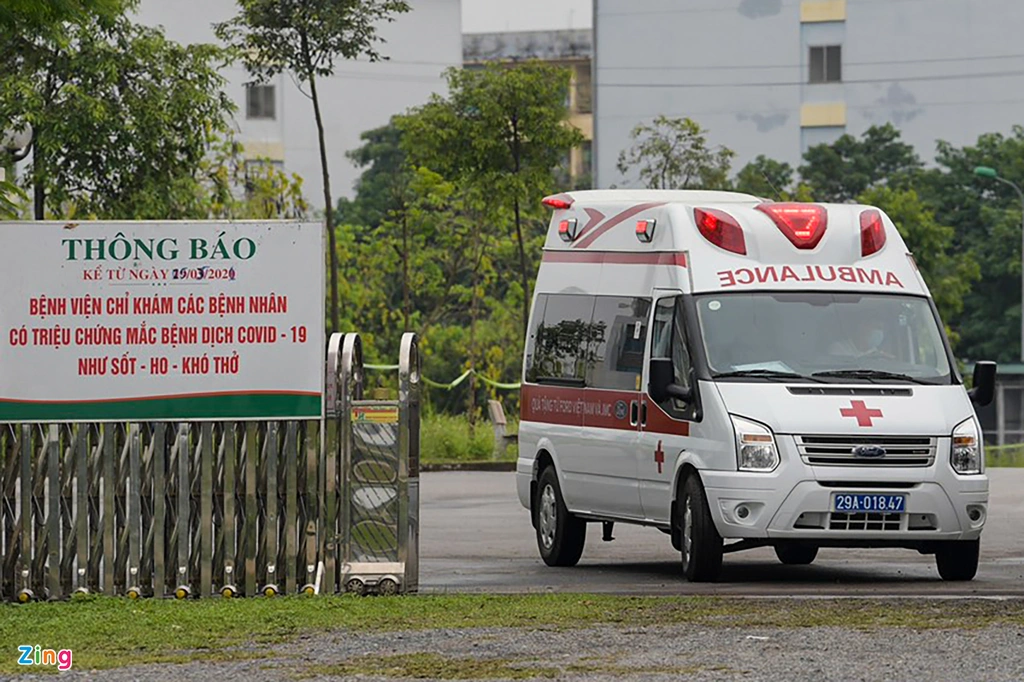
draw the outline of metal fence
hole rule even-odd
[[[326,415],[323,421],[241,422],[0,424],[0,600],[60,599],[79,591],[138,597],[327,593],[346,590],[414,591],[417,587],[419,363],[415,335],[403,336],[399,401],[379,404],[398,416],[394,424],[376,424],[376,431],[352,423],[353,408],[363,408],[361,355],[358,335],[333,336],[328,349]],[[348,362],[338,362],[337,350],[351,349]],[[367,538],[383,551],[367,554]],[[386,465],[394,468],[391,477],[380,476]],[[368,519],[377,535],[366,533]]]

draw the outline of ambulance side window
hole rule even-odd
[[[539,319],[535,330],[531,323],[531,333],[527,343],[532,343],[532,353],[527,360],[526,380],[530,382],[584,387],[585,373],[594,333],[591,322],[595,297],[583,295],[548,294],[541,315],[539,299],[534,322]]]
[[[635,391],[639,390],[643,367],[643,358],[647,335],[647,323],[651,303],[649,299],[624,297],[598,296],[595,302],[591,327],[592,343],[588,357],[587,386],[604,389]]]
[[[671,358],[673,367],[674,383],[686,388],[691,386],[691,369],[692,365],[687,340],[685,325],[685,316],[682,297],[660,298],[656,305],[652,330],[651,359]],[[686,403],[674,398],[669,400],[668,408],[678,416],[683,416],[691,411]]]

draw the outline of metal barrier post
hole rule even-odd
[[[325,566],[324,584],[319,588],[326,593],[335,593],[339,588],[340,583],[337,571],[339,552],[338,494],[340,488],[338,478],[338,461],[341,454],[340,445],[340,423],[339,394],[341,349],[344,334],[334,333],[330,337],[327,350],[324,408],[324,424],[321,436],[321,470],[324,474],[325,485],[323,489],[326,506],[326,522],[321,524],[320,545],[321,549],[320,553]],[[321,509],[325,506],[322,502]]]
[[[401,339],[399,367],[399,472],[400,494],[399,535],[399,560],[404,566],[404,574],[401,587],[403,592],[413,593],[418,591],[419,522],[419,456],[420,436],[419,432],[420,386],[420,360],[417,335],[407,332]]]

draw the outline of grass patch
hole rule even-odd
[[[624,627],[689,624],[707,627],[772,627],[795,628],[825,626],[870,629],[885,627],[927,628],[977,628],[995,625],[1024,626],[1023,601],[897,600],[754,600],[711,597],[631,597],[558,594],[554,595],[447,595],[364,599],[352,596],[293,597],[220,600],[208,599],[182,602],[156,599],[135,601],[97,596],[60,603],[0,604],[0,640],[12,648],[20,644],[39,644],[46,648],[72,648],[75,669],[102,669],[134,664],[258,656],[266,651],[257,645],[290,642],[296,635],[336,630],[390,631],[438,628],[513,627],[572,629],[602,624]],[[0,675],[17,671],[16,656],[0,657]]]
[[[494,461],[494,435],[493,428],[489,421],[481,420],[472,429],[466,416],[438,414],[423,418],[421,424],[421,462],[425,464],[460,463],[482,461]],[[514,444],[507,448],[500,461],[515,461],[517,449]],[[518,424],[508,424],[507,433],[516,433]]]
[[[1024,445],[1018,444],[1012,445],[985,447],[986,467],[1024,467]]]

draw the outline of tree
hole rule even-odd
[[[888,187],[877,187],[864,192],[858,199],[859,203],[876,206],[883,210],[893,221],[914,257],[920,272],[927,284],[942,318],[947,324],[958,316],[964,308],[964,299],[971,290],[972,284],[981,278],[981,269],[971,254],[957,253],[954,249],[954,229],[938,222],[933,212],[927,208],[916,192],[911,189],[896,189]]]
[[[804,155],[804,163],[799,170],[802,180],[808,184],[815,199],[822,202],[842,202],[854,199],[867,189],[882,184],[903,187],[909,186],[923,165],[911,145],[901,141],[899,131],[888,123],[881,126],[871,126],[859,140],[846,133],[832,144],[820,144],[809,148]]]
[[[321,107],[317,87],[317,79],[332,76],[336,60],[365,56],[372,62],[383,58],[374,46],[384,40],[377,34],[377,23],[392,20],[395,14],[407,12],[409,7],[405,0],[238,0],[241,11],[233,20],[215,26],[218,37],[237,48],[249,73],[258,81],[262,82],[284,71],[290,71],[300,82],[308,84],[317,128],[329,249],[332,331],[339,331],[337,246],[334,228],[329,168]]]
[[[944,141],[938,141],[936,159],[937,168],[923,173],[918,183],[922,195],[942,221],[954,228],[954,253],[968,254],[980,264],[982,276],[964,298],[964,310],[953,320],[961,338],[958,350],[962,357],[976,360],[989,359],[1004,362],[1019,362],[1021,311],[1021,202],[1015,191],[1003,184],[975,176],[972,169],[980,165],[997,168],[1001,176],[1024,187],[1024,127],[1014,126],[1009,134],[991,133],[980,135],[975,144],[958,147]]]
[[[26,123],[32,128],[30,183],[33,189],[34,216],[41,220],[47,211],[60,217],[68,210],[114,218],[173,218],[185,214],[184,205],[194,200],[195,174],[211,145],[227,132],[233,106],[221,90],[224,81],[216,67],[224,52],[211,45],[182,46],[166,39],[160,30],[136,26],[123,16],[110,22],[94,19],[67,26],[59,38],[37,38],[18,47],[7,69],[0,73],[0,128],[19,127]]]
[[[637,167],[640,182],[646,187],[656,189],[727,189],[729,171],[734,152],[722,146],[709,147],[707,141],[707,131],[690,118],[673,119],[660,115],[650,124],[639,124],[629,133],[633,145],[620,153],[617,165],[619,172],[626,176]]]
[[[530,297],[530,268],[528,251],[534,241],[524,228],[525,218],[536,216],[532,224],[543,224],[539,212],[541,197],[554,188],[553,172],[566,151],[582,143],[582,134],[567,123],[566,95],[570,77],[569,71],[532,61],[510,67],[494,64],[480,70],[449,69],[446,73],[449,95],[445,97],[435,95],[429,103],[397,120],[412,163],[429,168],[465,190],[473,188],[495,208],[512,208],[520,275],[521,322],[524,335],[528,324]]]
[[[6,0],[0,7],[0,35],[14,36],[19,35],[23,37],[46,35],[52,38],[70,23],[88,23],[95,18],[110,20],[121,15],[126,6],[137,4],[123,0]]]
[[[354,225],[378,227],[388,212],[397,208],[398,199],[409,184],[409,177],[413,171],[400,144],[401,133],[394,118],[385,126],[364,132],[360,135],[363,145],[345,154],[358,167],[364,169],[356,184],[356,196],[353,201],[343,197],[338,201],[337,210],[340,219]]]
[[[758,155],[755,159],[744,166],[737,174],[735,187],[736,191],[755,195],[760,197],[783,200],[789,198],[789,189],[793,179],[793,168],[787,163],[778,161],[768,158],[763,155]]]

